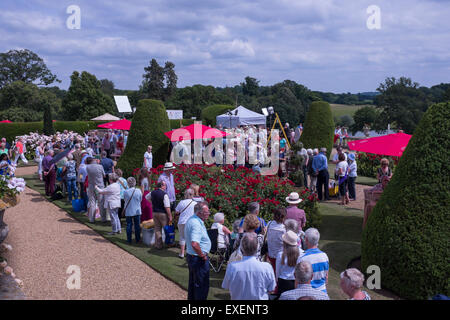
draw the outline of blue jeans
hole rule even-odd
[[[209,268],[210,270],[209,261],[209,257],[206,261],[199,257],[192,255],[188,254],[186,255],[189,271],[188,297],[188,300],[206,300],[208,295],[209,289]]]
[[[134,216],[127,216],[126,219],[126,224],[127,222],[126,228],[127,236],[127,240],[130,244],[132,241],[132,229],[134,223],[135,237],[136,242],[140,242],[140,234],[141,230],[140,225],[140,215],[136,215]]]
[[[72,192],[73,190],[74,198],[75,199],[79,198],[78,197],[78,189],[76,184],[76,180],[74,177],[73,179],[67,180],[66,181],[67,190],[68,194],[69,201],[72,201]]]

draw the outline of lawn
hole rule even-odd
[[[320,248],[329,255],[330,265],[329,282],[327,287],[330,298],[340,300],[345,298],[339,288],[339,275],[347,266],[352,259],[360,256],[360,245],[362,229],[363,211],[354,209],[343,208],[333,204],[321,203],[320,209],[323,216],[321,230]],[[144,245],[128,244],[124,230],[120,236],[108,236],[107,233],[111,231],[110,225],[99,223],[91,224],[85,214],[73,212],[70,204],[65,199],[52,202],[66,211],[79,221],[94,230],[102,236],[144,262],[157,271],[183,288],[187,290],[188,280],[188,271],[186,261],[177,257],[178,249],[172,248],[160,251],[151,249]],[[220,288],[225,272],[215,273],[211,269],[210,276],[210,284],[209,299],[229,299],[228,292]],[[27,180],[27,186],[37,191],[44,196],[44,183],[38,180],[36,175],[28,175],[23,177]],[[389,295],[385,293],[380,294],[369,290],[372,299],[389,299]]]
[[[335,117],[339,119],[340,117],[344,115],[348,115],[352,117],[357,110],[363,107],[370,106],[372,105],[350,105],[334,104],[330,104],[333,118]]]

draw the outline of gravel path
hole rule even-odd
[[[24,283],[24,291],[28,299],[167,299],[186,299],[187,293],[177,285],[166,279],[143,262],[106,240],[91,229],[75,220],[66,212],[47,201],[36,191],[27,188],[21,196],[21,201],[16,207],[8,209],[5,214],[5,221],[11,229],[6,242],[12,245],[13,251],[5,255],[18,278],[22,279]],[[66,273],[70,265],[76,265],[80,267],[81,275],[81,288],[69,290],[66,283],[70,275]],[[19,174],[28,174],[36,172],[34,167],[20,168]]]

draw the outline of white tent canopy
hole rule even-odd
[[[121,119],[108,113],[106,113],[102,115],[95,118],[93,118],[90,120],[97,121],[116,121]]]
[[[231,111],[231,116],[228,114],[223,114],[216,117],[216,124],[221,125],[225,128],[232,128],[236,127],[240,125],[261,125],[266,126],[266,116],[247,109],[242,106],[240,106],[235,109]]]

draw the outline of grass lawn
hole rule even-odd
[[[378,182],[378,180],[374,178],[361,176],[358,176],[356,179],[356,184],[366,185],[369,186],[373,186],[377,184]],[[336,165],[334,163],[330,162],[328,164],[328,170],[330,179],[334,179],[334,174]]]
[[[339,275],[353,258],[360,256],[360,245],[362,230],[363,211],[354,209],[343,208],[333,204],[321,203],[320,207],[323,217],[321,230],[320,248],[328,255],[330,262],[329,282],[327,287],[330,298],[339,300],[347,298],[341,292],[339,284]],[[188,269],[185,260],[177,258],[178,248],[171,248],[159,251],[148,247],[142,244],[138,245],[134,244],[130,245],[126,242],[126,234],[123,229],[122,235],[108,237],[107,233],[111,231],[111,225],[99,223],[91,224],[85,214],[73,212],[70,204],[65,200],[59,200],[52,203],[63,209],[80,222],[85,224],[105,238],[135,256],[166,277],[187,290],[188,282]],[[210,275],[210,284],[209,299],[229,299],[228,292],[220,288],[225,272],[216,273],[211,270]],[[23,176],[27,181],[27,186],[45,196],[44,183],[38,180],[36,175]],[[389,299],[389,295],[384,293],[379,294],[372,291],[368,291],[373,299]]]
[[[334,104],[330,104],[331,109],[333,118],[334,117],[339,118],[344,115],[348,115],[352,117],[357,110],[363,107],[370,106],[372,105],[350,105]]]

